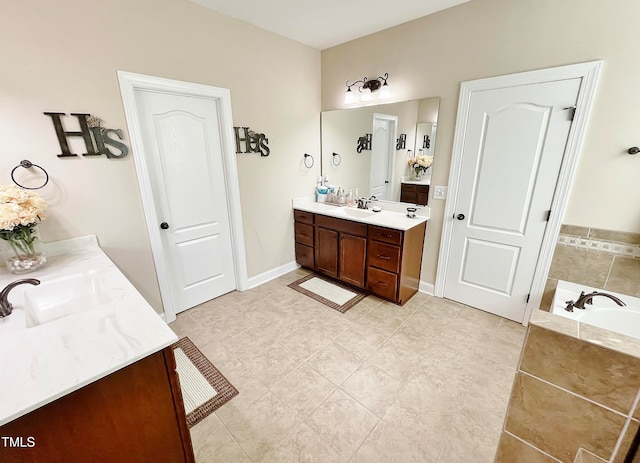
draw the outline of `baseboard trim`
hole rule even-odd
[[[301,267],[297,262],[294,261],[272,269],[255,276],[248,279],[248,289],[252,289],[276,278],[299,268]]]
[[[435,288],[434,284],[430,283],[420,280],[418,291],[430,295],[434,295],[435,289]]]

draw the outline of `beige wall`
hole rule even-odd
[[[51,177],[50,185],[41,191],[51,205],[42,228],[43,240],[50,241],[95,233],[104,250],[157,310],[162,308],[142,210],[132,153],[123,160],[110,160],[102,157],[58,159],[59,148],[50,119],[43,115],[43,111],[87,112],[105,119],[105,127],[127,130],[116,73],[117,69],[231,89],[234,124],[248,126],[269,136],[271,156],[237,155],[249,277],[294,261],[291,197],[311,194],[320,163],[310,170],[301,167],[304,151],[319,158],[320,52],[183,0],[106,0],[99,2],[75,0],[46,1],[30,0],[0,0],[2,15],[0,31],[0,137],[2,145],[0,185],[10,183],[10,170],[25,158],[46,168]]]
[[[640,144],[640,112],[637,98],[640,79],[640,62],[637,58],[637,28],[635,23],[640,14],[640,3],[636,0],[620,0],[613,2],[590,0],[473,0],[467,3],[403,25],[322,51],[322,109],[326,110],[342,108],[346,81],[388,73],[394,101],[441,96],[438,126],[438,135],[432,185],[447,185],[460,83],[468,80],[600,59],[604,60],[604,66],[564,223],[612,230],[640,232],[640,210],[637,199],[640,195],[640,158],[627,155],[626,149]],[[427,232],[421,280],[434,283],[443,218],[444,201],[430,201],[432,215]]]

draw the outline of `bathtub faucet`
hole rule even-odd
[[[8,301],[8,297],[9,293],[14,287],[22,284],[26,284],[39,285],[40,281],[36,279],[21,279],[13,282],[6,286],[0,293],[0,318],[3,318],[11,314],[13,310],[12,304]]]
[[[622,306],[627,306],[624,302],[615,296],[603,292],[595,291],[586,295],[583,291],[575,302],[573,301],[567,301],[567,306],[565,310],[572,312],[574,308],[585,309],[584,304],[592,304],[593,297],[597,296],[601,296],[606,297],[614,301],[617,305]]]

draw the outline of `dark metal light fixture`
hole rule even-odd
[[[351,88],[355,86],[360,93],[360,97],[361,101],[371,101],[371,94],[379,90],[380,90],[379,99],[386,99],[390,98],[390,88],[387,81],[389,76],[386,72],[384,76],[380,76],[374,79],[368,79],[365,77],[361,80],[356,81],[352,83],[348,80],[346,81],[347,90],[345,94],[345,104],[351,104],[355,102],[355,95]]]

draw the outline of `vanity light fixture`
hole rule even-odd
[[[372,94],[380,90],[378,99],[386,99],[390,98],[390,88],[387,81],[389,76],[386,72],[384,76],[380,76],[374,79],[368,79],[365,77],[361,80],[351,83],[348,79],[346,83],[347,89],[344,102],[346,104],[353,104],[356,100],[354,92],[352,91],[352,87],[356,87],[360,93],[360,101],[371,101],[372,97]]]

